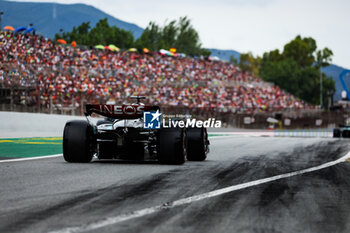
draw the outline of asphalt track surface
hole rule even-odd
[[[58,157],[25,161],[0,163],[0,232],[183,232],[338,232],[350,232],[350,162],[342,162],[330,167],[261,184],[251,186],[193,202],[171,206],[175,201],[244,183],[317,166],[340,158],[350,152],[350,140],[337,139],[254,137],[232,136],[211,138],[211,152],[206,162],[188,162],[180,166],[168,166],[150,162],[136,163],[117,161],[97,161],[87,164],[72,164],[64,162],[62,157]],[[157,206],[163,206],[150,212],[144,211]]]

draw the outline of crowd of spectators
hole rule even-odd
[[[40,36],[17,34],[9,32],[0,32],[0,87],[8,88],[13,87],[29,87],[33,88],[28,97],[27,101],[47,107],[51,104],[58,106],[72,106],[79,107],[85,103],[100,103],[119,104],[131,101],[127,98],[132,95],[142,95],[147,96],[146,102],[163,106],[182,106],[190,109],[195,108],[210,109],[222,112],[245,113],[268,112],[282,111],[288,109],[308,109],[312,107],[276,86],[271,85],[252,75],[241,71],[234,65],[224,62],[193,58],[179,58],[157,54],[141,54],[126,52],[116,52],[59,45],[53,41]]]

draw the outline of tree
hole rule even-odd
[[[89,33],[89,35],[91,40],[90,43],[92,45],[100,44],[104,45],[108,45],[109,41],[111,44],[113,40],[113,31],[110,27],[107,21],[107,18],[104,19],[101,19],[96,25],[94,28],[93,27]]]
[[[122,48],[129,48],[133,46],[134,42],[134,38],[131,32],[119,28],[115,26],[109,26],[107,18],[100,20],[99,21],[94,28],[91,28],[89,22],[83,22],[79,27],[73,27],[72,32],[67,32],[60,34],[56,34],[55,37],[56,40],[60,38],[64,39],[68,42],[76,41],[78,44],[83,45],[91,46],[99,44],[105,45],[114,44]]]
[[[295,39],[288,43],[284,46],[283,56],[286,58],[293,58],[294,61],[296,61],[300,68],[305,68],[309,66],[312,66],[315,61],[314,52],[315,52],[317,47],[316,45],[316,41],[312,38],[302,38],[298,35]]]
[[[160,27],[154,22],[150,22],[146,29],[143,32],[140,38],[136,40],[135,44],[138,49],[141,50],[144,48],[146,48],[150,49],[154,51],[157,51],[161,48],[160,44],[162,36],[162,32]]]
[[[145,47],[154,51],[157,51],[162,48],[165,49],[176,48],[178,52],[185,53],[189,55],[200,55],[209,56],[211,51],[201,48],[200,42],[198,33],[193,27],[190,20],[186,17],[181,17],[178,21],[174,20],[162,27],[158,26],[155,22],[150,22],[146,29],[144,31],[140,38],[136,40],[135,45],[140,50]]]
[[[229,63],[233,64],[237,66],[238,65],[238,61],[237,58],[232,55],[231,54],[229,61]]]
[[[278,49],[274,50],[273,50],[269,52],[264,53],[263,55],[262,62],[267,61],[268,61],[276,63],[282,60],[283,60],[283,56],[282,55]]]
[[[207,49],[203,48],[201,48],[200,51],[200,55],[202,55],[206,57],[209,57],[211,55],[211,51]]]
[[[255,76],[259,75],[259,67],[260,59],[259,57],[255,58],[251,52],[247,53],[241,53],[238,65],[242,71],[243,70],[253,73]]]
[[[114,44],[121,48],[127,49],[128,48],[135,47],[141,52],[143,48],[147,48],[153,51],[157,51],[162,48],[165,49],[176,48],[178,52],[190,55],[200,55],[209,56],[211,52],[208,50],[201,47],[198,32],[193,27],[190,20],[186,17],[182,17],[177,21],[175,20],[171,21],[163,27],[161,27],[154,22],[150,22],[145,30],[144,30],[142,35],[135,41],[131,32],[119,28],[115,26],[110,26],[108,23],[107,18],[99,20],[99,22],[92,29],[89,22],[83,22],[79,27],[73,27],[72,31],[54,35],[56,40],[63,39],[70,43],[74,41],[81,45],[93,46],[99,44],[105,45]]]
[[[321,50],[317,50],[317,42],[311,37],[302,38],[301,36],[297,36],[296,38],[285,45],[282,53],[278,50],[269,51],[264,54],[259,64],[259,73],[262,79],[274,83],[294,95],[312,104],[320,104],[320,68],[329,65],[333,54],[331,50],[327,48]],[[328,101],[327,94],[335,91],[335,84],[333,80],[322,74],[323,78],[323,83],[322,98]]]
[[[179,19],[178,28],[178,36],[177,36],[175,45],[178,50],[191,55],[200,55],[200,49],[201,45],[199,41],[199,36],[197,32],[192,26],[190,20],[186,17],[182,17]]]
[[[319,68],[329,66],[331,61],[332,61],[333,52],[328,48],[327,47],[322,50],[317,51],[316,56],[317,67]]]
[[[178,34],[178,29],[176,25],[176,21],[174,20],[167,25],[165,26],[164,27],[160,33],[161,41],[160,45],[161,45],[162,48],[171,48],[176,46],[176,41]]]

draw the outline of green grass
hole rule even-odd
[[[33,157],[50,155],[62,153],[62,138],[58,137],[52,138],[44,137],[46,138],[16,138],[0,139],[0,157]]]

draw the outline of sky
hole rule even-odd
[[[194,27],[198,32],[204,48],[231,49],[241,52],[252,52],[255,56],[274,49],[282,50],[283,46],[298,35],[305,37],[313,37],[317,42],[318,48],[329,47],[334,54],[332,63],[350,69],[350,32],[349,28],[350,18],[350,0],[214,0],[106,0],[18,0],[29,2],[55,2],[67,4],[76,3],[84,3],[95,7],[121,20],[134,23],[143,28],[147,27],[149,22],[153,21],[160,25],[183,16],[190,18]]]

